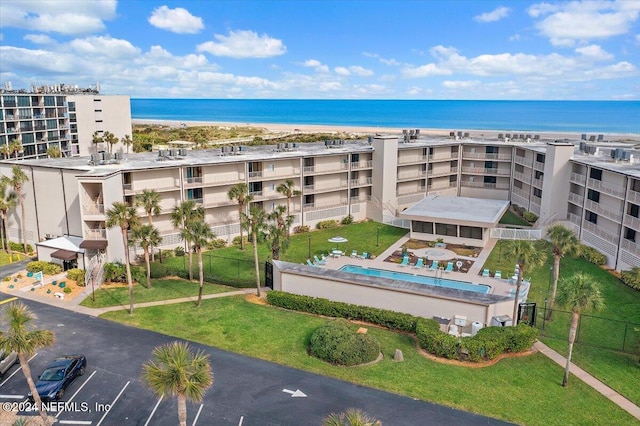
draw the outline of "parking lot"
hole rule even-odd
[[[409,398],[362,387],[337,380],[192,343],[193,349],[201,349],[210,354],[215,384],[210,388],[201,404],[187,403],[188,425],[319,425],[328,414],[356,407],[390,425],[441,424],[476,425],[506,424],[500,421]],[[52,330],[56,335],[56,344],[38,351],[29,362],[34,379],[58,356],[82,353],[87,357],[87,368],[84,375],[76,378],[61,400],[65,404],[58,404],[48,413],[56,417],[59,424],[92,425],[175,425],[177,421],[177,403],[175,398],[158,398],[141,381],[142,364],[150,359],[154,347],[172,341],[171,337],[129,327],[35,302],[25,301],[38,314],[38,327]],[[0,380],[0,403],[25,401],[28,390],[26,381],[17,363]]]

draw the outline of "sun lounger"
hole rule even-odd
[[[454,263],[452,262],[448,262],[447,266],[444,271],[445,272],[452,272],[454,269]]]
[[[482,276],[485,277],[489,277],[490,275],[490,270],[488,269],[484,269],[482,273]]]
[[[323,261],[319,259],[317,255],[314,255],[314,264],[317,265],[322,265],[326,264],[326,261]]]
[[[501,271],[496,271],[494,275],[494,278],[499,279],[501,279]]]
[[[409,261],[409,256],[407,255],[406,254],[403,258],[402,262],[398,265],[402,267],[403,267],[408,265]]]
[[[413,265],[413,268],[419,269],[423,267],[423,258],[419,258],[416,263],[417,264]]]
[[[433,260],[435,261],[432,261],[432,264],[430,268],[432,270],[437,270],[439,267],[439,262],[437,260]]]
[[[352,250],[352,252],[350,256],[352,258],[354,258],[358,256],[358,254],[357,250]]]
[[[307,265],[309,266],[316,267],[317,265],[313,263],[312,263],[310,259],[307,259]]]
[[[361,260],[362,258],[363,260],[368,258],[369,256],[370,255],[366,252],[363,252],[361,256]]]

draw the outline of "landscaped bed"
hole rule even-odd
[[[13,275],[9,277],[9,281],[4,281],[0,282],[0,290],[18,296],[25,291],[45,297],[68,301],[73,299],[84,292],[84,287],[77,285],[76,281],[66,278],[66,273],[58,274],[54,276],[44,275],[43,280],[44,284],[40,286],[33,276],[29,276],[29,273],[25,270]],[[58,297],[62,294],[65,297]]]

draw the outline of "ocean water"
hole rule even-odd
[[[593,133],[627,133],[640,134],[640,101],[503,101],[471,100],[289,100],[167,99],[131,99],[132,118],[180,121],[206,121],[240,123],[266,123],[410,128],[457,130],[483,130]]]

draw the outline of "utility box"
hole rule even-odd
[[[504,315],[500,316],[496,316],[492,317],[491,327],[492,326],[503,327],[512,326],[513,322],[511,317],[507,315]]]
[[[465,316],[455,315],[454,318],[454,324],[461,327],[465,327],[467,324],[467,319]]]

